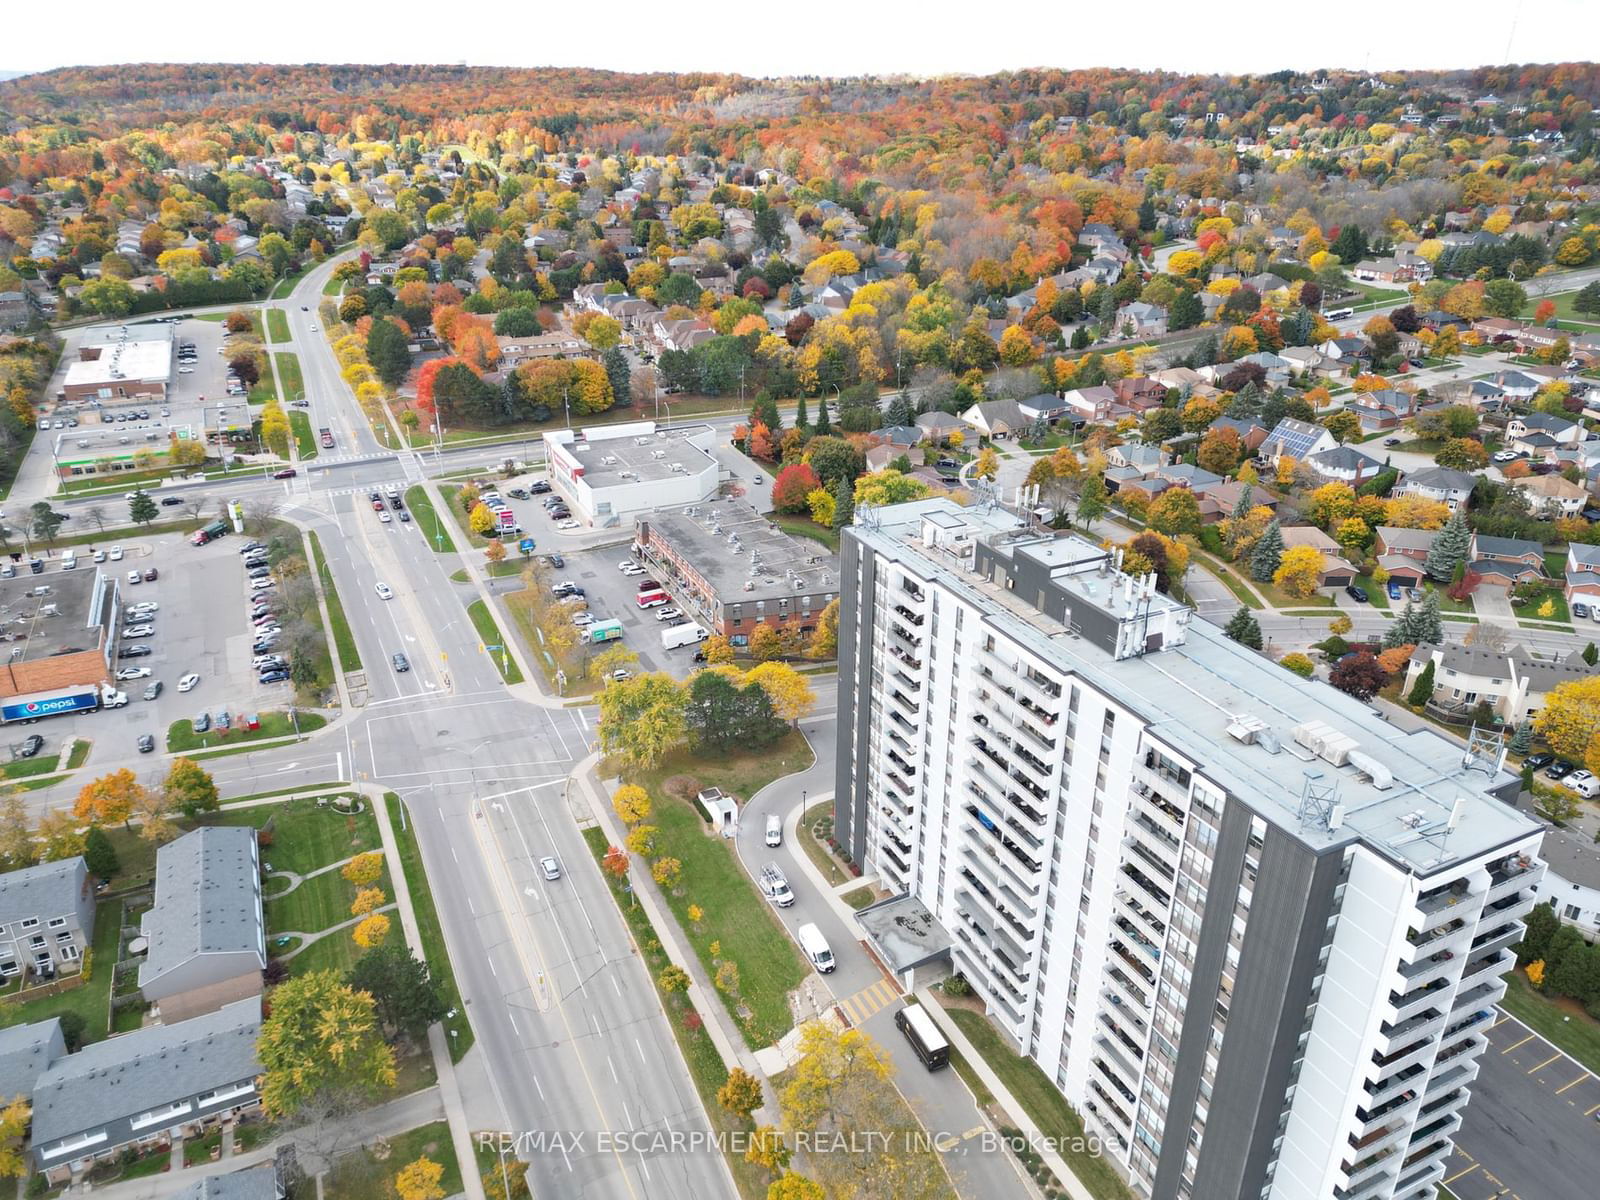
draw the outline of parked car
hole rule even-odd
[[[1535,771],[1541,770],[1556,760],[1555,756],[1547,752],[1539,752],[1526,757],[1523,762],[1524,766]]]
[[[1574,601],[1571,606],[1571,615],[1577,618],[1588,618],[1590,614],[1588,605],[1582,602]]]
[[[1369,599],[1368,594],[1364,589],[1356,585],[1352,584],[1347,586],[1344,590],[1348,596],[1359,603],[1367,603]]]
[[[210,715],[206,712],[202,712],[192,719],[191,725],[194,733],[199,734],[209,731],[211,727],[211,720]]]
[[[115,673],[115,681],[124,682],[149,677],[152,673],[152,668],[142,666],[134,667],[119,668]]]
[[[37,756],[45,744],[45,740],[40,734],[32,734],[26,738],[18,752],[20,757],[29,758]]]
[[[157,699],[162,694],[163,688],[163,683],[158,680],[152,680],[147,686],[143,693],[143,700],[150,701]]]
[[[289,678],[289,673],[286,669],[280,668],[274,668],[269,670],[263,671],[259,677],[259,682],[264,683],[273,683],[287,681]]]
[[[1396,582],[1390,581],[1387,586],[1387,594],[1392,601],[1400,601],[1402,597],[1400,585]]]
[[[147,645],[125,646],[119,650],[118,659],[123,660],[145,657],[153,655],[153,649]]]
[[[227,730],[231,728],[231,714],[225,709],[217,712],[213,720],[214,726],[219,730]]]
[[[154,736],[148,733],[144,733],[139,736],[137,743],[139,753],[151,753],[155,748],[155,741]]]
[[[1547,778],[1554,781],[1562,780],[1577,770],[1577,765],[1566,760],[1557,759],[1546,768],[1544,773]]]
[[[158,568],[152,567],[146,570],[144,574],[145,581],[150,582],[156,581],[159,577]]]

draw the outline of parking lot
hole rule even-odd
[[[171,722],[225,709],[233,713],[284,708],[292,696],[287,683],[259,684],[249,662],[252,655],[244,570],[239,552],[247,539],[232,534],[199,548],[178,535],[106,541],[107,561],[95,565],[91,548],[80,549],[78,571],[95,568],[117,579],[122,607],[149,601],[160,606],[150,619],[154,634],[122,644],[150,646],[150,656],[124,660],[114,657],[121,646],[113,647],[112,668],[149,668],[150,675],[114,684],[130,697],[126,707],[51,718],[25,728],[44,736],[50,754],[70,735],[94,741],[89,767],[135,755],[140,734],[153,734],[157,752],[166,750],[166,732]],[[177,691],[178,680],[187,673],[199,674],[199,683],[187,694]],[[152,679],[163,683],[162,695],[150,702],[141,698]],[[60,569],[54,561],[37,580],[47,584]],[[112,562],[108,551],[120,545],[124,558]],[[146,583],[142,575],[153,566],[159,577]],[[129,582],[130,571],[140,572],[140,583]]]
[[[1600,1079],[1511,1016],[1501,1013],[1488,1033],[1489,1045],[1480,1058],[1480,1072],[1446,1168],[1445,1185],[1458,1200],[1577,1200],[1595,1195],[1594,1181],[1600,1173]]]

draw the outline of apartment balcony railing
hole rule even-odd
[[[1124,862],[1120,868],[1121,872],[1131,883],[1137,894],[1141,894],[1153,911],[1164,913],[1170,911],[1171,897],[1167,891],[1133,862]]]
[[[1408,1019],[1432,1004],[1437,994],[1450,988],[1449,980],[1439,978],[1403,993],[1391,991],[1389,1000],[1396,1009],[1395,1021],[1400,1021]]]
[[[1139,859],[1142,868],[1147,867],[1156,874],[1156,878],[1166,881],[1166,886],[1170,886],[1175,876],[1176,868],[1159,854],[1146,846],[1129,834],[1123,838],[1123,845],[1129,854]]]
[[[1150,1011],[1153,993],[1153,984],[1137,982],[1129,973],[1122,971],[1118,966],[1111,966],[1106,972],[1107,985],[1106,989],[1110,994],[1110,999],[1114,1002],[1120,997],[1122,1006],[1142,1014]]]

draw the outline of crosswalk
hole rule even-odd
[[[370,482],[342,488],[324,489],[316,489],[315,494],[319,496],[335,497],[342,496],[358,496],[367,497],[373,492],[384,493],[390,487],[397,487],[403,491],[412,482],[402,478]]]
[[[378,460],[392,460],[398,457],[394,451],[382,451],[357,454],[319,454],[316,458],[304,460],[304,465],[311,469]]]
[[[901,993],[888,979],[881,979],[855,993],[838,1001],[838,1005],[851,1025],[858,1028],[874,1015],[896,1001]]]

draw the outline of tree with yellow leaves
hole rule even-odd
[[[1326,564],[1323,554],[1314,547],[1306,545],[1298,545],[1285,548],[1272,582],[1290,596],[1297,599],[1306,599],[1315,592]]]
[[[815,693],[804,676],[784,662],[768,661],[757,665],[744,675],[744,681],[757,683],[767,695],[775,715],[794,726],[810,712],[816,701]]]
[[[400,1200],[442,1200],[445,1194],[440,1184],[444,1170],[443,1165],[422,1156],[401,1169],[395,1176],[395,1191]]]
[[[1536,988],[1542,988],[1546,967],[1544,960],[1538,959],[1528,964],[1525,970],[1529,983]]]
[[[263,1021],[256,1049],[264,1070],[261,1091],[263,1109],[274,1118],[287,1117],[322,1100],[367,1097],[394,1086],[396,1075],[393,1052],[382,1038],[372,996],[347,986],[334,971],[317,971],[289,979],[273,989],[269,1016]]]
[[[1036,360],[1038,352],[1033,340],[1021,326],[1009,326],[1002,334],[999,344],[1000,361],[1007,366],[1024,366]]]
[[[1591,772],[1600,767],[1600,674],[1561,683],[1548,693],[1544,706],[1533,718],[1534,729],[1543,736],[1552,751],[1564,759],[1583,763]]]
[[[389,934],[391,923],[388,917],[380,913],[374,913],[366,917],[355,926],[352,936],[356,943],[364,949],[370,949],[383,944]]]
[[[999,457],[996,451],[991,447],[987,447],[980,451],[971,472],[974,476],[991,481],[997,478],[999,469]]]
[[[652,806],[648,791],[637,785],[627,784],[618,788],[612,798],[613,809],[626,826],[632,827],[649,818]]]
[[[1385,524],[1395,527],[1432,531],[1441,529],[1450,518],[1450,510],[1443,502],[1431,500],[1421,496],[1395,496],[1385,503]]]
[[[121,768],[92,781],[81,789],[74,806],[74,815],[80,823],[100,825],[111,823],[120,823],[127,827],[139,796],[143,790],[131,768]]]
[[[24,1096],[18,1095],[10,1100],[0,1112],[0,1178],[21,1178],[28,1170],[27,1160],[21,1153],[22,1141],[31,1117],[31,1106]]]
[[[386,894],[380,887],[360,888],[351,906],[351,914],[357,916],[364,916],[372,913],[386,904],[387,900]]]
[[[380,851],[370,851],[355,856],[342,868],[341,875],[350,883],[358,887],[369,886],[376,883],[381,876],[384,864],[384,854]]]

